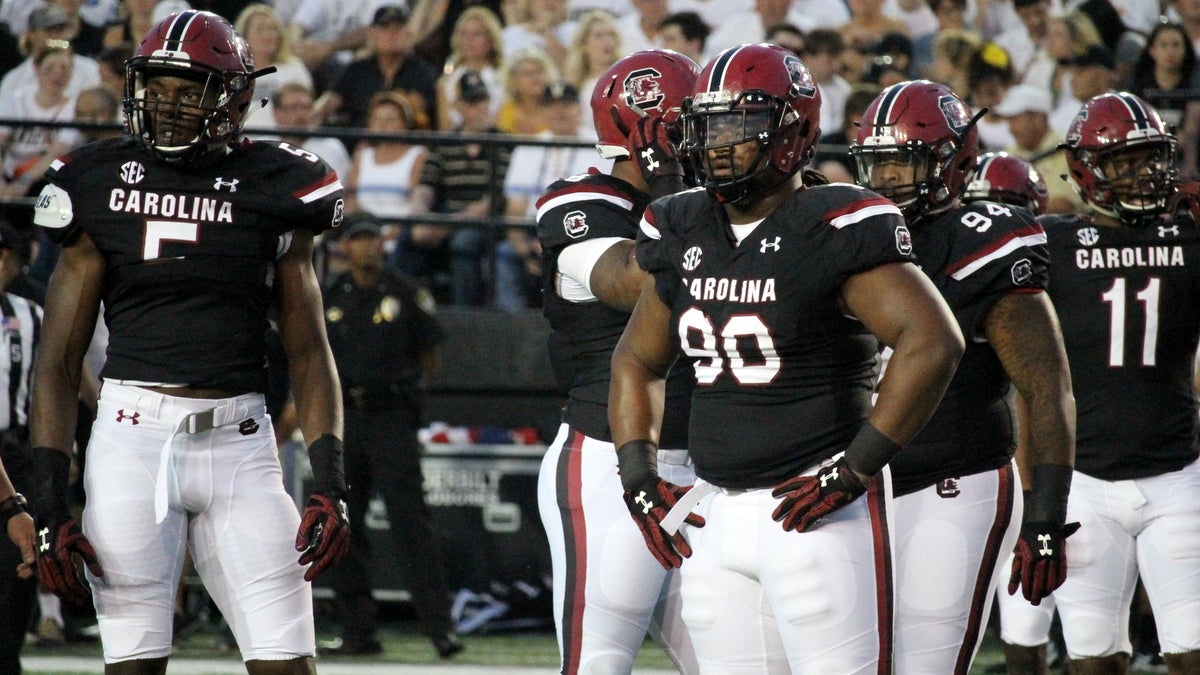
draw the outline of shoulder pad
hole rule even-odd
[[[46,185],[38,196],[34,209],[34,224],[54,230],[67,228],[73,221],[73,208],[69,194],[61,188],[51,183]]]

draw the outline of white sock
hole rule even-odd
[[[43,619],[53,619],[60,627],[64,625],[61,610],[61,599],[55,594],[39,590],[38,597],[40,612]]]

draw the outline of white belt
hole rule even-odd
[[[704,497],[721,489],[720,488],[701,479],[697,479],[692,489],[679,499],[659,525],[670,535],[674,535],[682,525],[686,518]]]
[[[191,435],[206,433],[222,426],[239,423],[249,418],[261,416],[266,408],[262,394],[247,394],[225,399],[200,399],[170,396],[134,386],[105,383],[101,396],[106,403],[135,411],[173,426],[161,449],[154,496],[156,525],[162,523],[168,514],[172,487],[177,493],[173,448],[177,435],[181,433]]]

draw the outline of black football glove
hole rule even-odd
[[[1020,586],[1023,597],[1036,607],[1065,581],[1067,574],[1067,556],[1065,540],[1079,529],[1080,524],[1076,522],[1063,525],[1047,522],[1022,523],[1018,541],[1015,548],[1008,588],[1009,595],[1014,595]]]
[[[318,492],[309,497],[304,510],[295,543],[295,550],[303,552],[298,561],[301,566],[311,565],[304,575],[305,581],[312,581],[326,569],[339,563],[347,554],[350,544],[350,530],[345,502],[337,498]]]
[[[681,533],[668,534],[661,526],[663,520],[675,505],[692,487],[680,486],[668,483],[655,475],[642,480],[633,489],[624,491],[624,500],[648,547],[658,562],[666,569],[681,567],[684,558],[691,556],[692,549]],[[690,513],[683,522],[696,527],[702,527],[705,523],[703,517]]]
[[[76,604],[87,603],[91,591],[75,569],[74,556],[78,555],[94,576],[103,576],[103,570],[94,549],[66,507],[66,497],[71,459],[67,453],[49,447],[34,447],[32,451],[37,485],[33,507],[35,526],[38,577],[42,588]]]
[[[772,518],[783,525],[784,530],[803,532],[808,531],[819,520],[852,502],[867,490],[843,457],[828,466],[822,467],[815,475],[794,477],[781,483],[774,488],[772,496],[783,499],[773,513]]]

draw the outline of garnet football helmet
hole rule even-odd
[[[861,120],[859,131],[850,151],[856,163],[857,182],[889,198],[900,207],[906,218],[912,219],[948,206],[959,197],[968,174],[975,166],[978,149],[977,115],[973,117],[966,103],[945,85],[924,80],[896,83],[883,90],[868,107]]]
[[[1036,216],[1046,212],[1049,200],[1048,189],[1041,175],[1027,160],[1002,152],[981,155],[975,168],[968,177],[962,196],[963,202],[989,201],[1029,208]]]
[[[685,55],[666,49],[651,49],[634,53],[619,60],[600,76],[592,92],[590,103],[598,141],[596,147],[602,157],[608,159],[631,156],[631,150],[627,137],[637,124],[638,119],[647,115],[662,117],[667,124],[676,124],[684,98],[691,92],[699,66]]]
[[[160,158],[171,163],[201,163],[224,153],[227,145],[239,137],[252,101],[255,77],[274,69],[255,73],[252,53],[244,40],[223,17],[209,12],[189,10],[170,15],[153,26],[126,65],[124,108],[127,130]],[[148,93],[147,85],[156,76],[184,78],[203,85],[203,95],[193,97],[154,96]]]
[[[792,177],[811,159],[819,132],[820,93],[807,67],[790,51],[771,44],[745,44],[723,50],[701,72],[696,81],[693,94],[684,104],[683,120],[684,128],[683,150],[689,157],[701,184],[720,201],[735,204],[756,199]],[[750,162],[739,160],[735,150],[744,144],[754,144],[755,154]]]
[[[1174,164],[1178,141],[1167,129],[1157,111],[1142,99],[1127,92],[1101,94],[1087,101],[1071,123],[1064,145],[1069,172],[1083,199],[1105,213],[1136,224],[1144,223],[1164,212],[1175,189],[1177,176]]]

